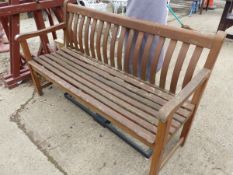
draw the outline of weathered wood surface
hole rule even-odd
[[[179,29],[111,14],[99,12],[94,10],[70,4],[65,4],[65,22],[59,25],[45,30],[19,36],[17,39],[21,42],[24,52],[26,58],[31,70],[35,86],[39,94],[41,94],[41,88],[38,77],[35,72],[39,74],[76,98],[79,102],[105,117],[117,126],[153,149],[152,161],[150,171],[150,175],[158,174],[159,170],[171,156],[177,148],[185,143],[201,99],[225,37],[225,33],[219,32],[215,35],[204,35],[194,31]],[[27,46],[27,39],[57,30],[58,29],[64,29],[65,37],[65,47],[53,53],[33,58],[30,56],[30,52]],[[183,126],[180,138],[177,144],[166,157],[162,154],[168,141]],[[164,53],[164,61],[160,72],[157,71],[158,60],[161,53]],[[151,49],[153,49],[154,59],[152,63],[148,66],[148,59]],[[156,49],[151,47],[152,43],[155,38],[159,38],[159,42]],[[145,48],[141,48],[142,40],[146,36]],[[207,57],[202,55],[203,49],[208,52]],[[147,72],[150,73],[150,78],[146,79]],[[131,53],[133,56],[133,60],[129,60]],[[203,64],[198,66],[200,59]],[[135,46],[131,47],[133,42],[135,42]],[[139,58],[140,53],[142,59]]]

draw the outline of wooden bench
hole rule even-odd
[[[175,28],[129,18],[119,15],[104,13],[69,3],[65,3],[65,22],[43,30],[28,34],[21,35],[16,38],[20,43],[31,72],[32,78],[37,92],[40,96],[42,92],[40,81],[41,76],[53,83],[76,98],[77,101],[98,113],[132,136],[153,149],[152,161],[150,171],[150,175],[158,174],[159,171],[178,147],[184,145],[201,98],[220,50],[225,37],[225,32],[219,32],[215,35],[204,35],[197,32]],[[55,31],[63,28],[65,35],[65,46],[56,52],[37,57],[32,57],[27,43],[27,39],[31,38]],[[163,155],[164,149],[168,142],[177,132],[182,127],[180,139],[167,155]],[[157,66],[159,58],[161,54],[165,57],[161,70],[157,72]],[[153,49],[151,46],[155,37],[159,40],[157,48]],[[148,58],[152,48],[154,56],[153,62],[149,64]],[[150,75],[149,80],[146,80],[147,67],[150,67]],[[145,35],[146,41],[143,51],[141,45]],[[142,66],[140,78],[137,74],[140,64]],[[139,64],[139,53],[142,53],[142,60]],[[133,73],[129,71],[130,64],[133,66]],[[130,55],[133,55],[133,61],[130,63]],[[132,48],[133,42],[136,42],[134,48]]]

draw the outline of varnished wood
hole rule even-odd
[[[194,51],[188,66],[186,72],[183,82],[182,88],[184,88],[191,79],[193,76],[194,71],[198,62],[200,57],[203,50],[203,48],[198,46],[197,45]]]
[[[147,59],[149,59],[151,47],[154,39],[154,36],[153,35],[149,35],[147,38],[147,40],[143,54],[142,59],[142,70],[141,74],[142,74],[141,76],[142,80],[146,80],[147,68],[148,62],[149,60]]]
[[[206,35],[193,31],[179,29],[111,14],[95,11],[95,10],[69,4],[65,5],[65,22],[54,27],[28,34],[18,36],[17,39],[21,44],[24,54],[29,66],[35,87],[38,93],[42,94],[40,83],[38,78],[38,74],[70,94],[78,101],[89,108],[93,111],[101,115],[132,136],[153,149],[153,152],[150,171],[150,175],[157,175],[159,171],[179,146],[184,144],[187,138],[202,96],[219,53],[225,36],[223,32],[219,32],[215,35]],[[64,29],[65,39],[66,46],[53,53],[38,57],[32,58],[26,40],[30,38],[53,32],[59,29]],[[167,157],[163,155],[164,149],[169,140],[183,127],[178,144],[172,148]],[[190,45],[196,46],[182,78],[181,74],[187,55],[190,49]],[[159,85],[156,85],[155,79],[160,76],[157,71],[159,60],[164,51],[164,59],[161,70]],[[194,75],[200,57],[204,62],[204,66]],[[177,59],[174,55],[177,46],[177,42],[182,43]],[[201,58],[203,49],[207,49],[209,52],[207,58]],[[173,71],[168,71],[173,58],[175,62]],[[166,89],[167,77],[171,77],[170,88]],[[152,44],[155,39],[159,39],[156,48],[152,48]],[[183,80],[181,89],[179,92],[177,86],[179,80]],[[148,64],[152,52],[153,59],[151,65]],[[167,48],[165,42],[166,40],[170,41]],[[141,47],[145,39],[145,48]],[[141,76],[137,73],[141,70]],[[146,79],[149,72],[149,80]]]
[[[125,40],[126,30],[125,28],[121,28],[121,33],[118,44],[117,55],[117,61],[118,69],[121,70],[122,70],[122,63],[123,51],[122,53],[123,49],[123,45]]]
[[[139,62],[140,54],[140,50],[142,45],[142,41],[144,36],[144,33],[143,32],[139,32],[137,38],[135,45],[133,56],[133,74],[134,76],[138,76],[138,70]]]
[[[164,60],[161,72],[160,81],[160,88],[164,89],[166,84],[168,70],[172,56],[174,52],[177,42],[178,41],[172,40],[171,40],[168,47]]]
[[[68,16],[68,24],[69,28],[68,26],[67,31],[68,37],[67,35],[68,39],[67,37],[68,41],[68,45],[71,47],[73,47],[73,33],[72,26],[74,14],[73,13],[69,13]]]
[[[90,55],[89,49],[90,51],[89,46],[89,30],[90,26],[91,18],[88,17],[85,25],[85,32],[84,36],[85,34],[84,38],[85,37],[84,41],[85,45],[85,52],[89,57]]]
[[[95,49],[95,35],[97,20],[95,19],[94,18],[92,24],[91,28],[90,43],[91,50],[91,54],[92,58],[96,58]]]
[[[78,50],[79,49],[78,44],[78,35],[76,34],[78,34],[77,30],[78,32],[78,27],[79,15],[77,14],[75,14],[74,19],[73,34],[73,38],[75,49]]]
[[[130,59],[132,46],[135,32],[133,31],[135,30],[130,30],[127,38],[126,46],[125,53],[126,51],[125,55],[124,66],[124,71],[128,73],[129,73],[130,65]]]
[[[151,66],[150,71],[150,83],[154,84],[155,82],[155,78],[156,74],[159,61],[162,51],[163,46],[165,41],[165,38],[161,37],[159,40],[159,42],[155,51],[155,52],[152,63],[150,66]]]
[[[116,42],[118,31],[118,27],[119,26],[115,25],[113,27],[112,37],[110,45],[110,65],[114,67],[115,67],[115,62],[114,57],[115,59],[114,55],[115,57],[115,50]]]
[[[190,45],[186,43],[183,43],[178,56],[175,67],[173,73],[171,82],[170,86],[170,90],[172,93],[176,93],[177,84],[178,80],[181,70],[182,67],[185,59]]]
[[[83,54],[84,53],[83,40],[83,31],[85,19],[85,16],[81,16],[81,19],[79,24],[78,37],[79,44],[80,50]]]
[[[30,65],[29,66],[29,70],[31,71],[31,75],[33,82],[33,83],[38,94],[38,95],[42,95],[42,89],[39,78],[38,78],[36,73]],[[32,58],[28,45],[26,40],[22,40],[21,43],[20,43],[24,53],[24,56],[28,62],[29,61],[33,59]]]
[[[104,63],[107,64],[108,64],[108,45],[109,33],[111,25],[112,24],[108,23],[106,25],[104,37],[103,42],[103,51]]]
[[[103,21],[99,21],[98,25],[97,36],[96,43],[96,47],[97,57],[99,61],[102,61],[101,48],[101,40],[103,28],[104,22]]]

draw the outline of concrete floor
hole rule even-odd
[[[0,88],[0,175],[113,175],[144,175],[148,174],[150,161],[147,160],[110,132],[97,124],[81,110],[63,98],[63,93],[54,86],[44,89],[44,96],[40,97],[34,92],[31,82],[27,82],[12,90],[8,90],[2,86]],[[233,107],[233,93],[232,89],[233,81],[233,61],[232,57],[233,53],[233,41],[226,40],[216,65],[197,114],[190,136],[185,147],[178,150],[161,172],[161,175],[233,175]],[[195,15],[183,18],[184,23],[199,31],[214,33],[216,30],[222,10],[216,10],[200,15]],[[0,57],[0,72],[6,71],[7,60],[3,53]],[[175,21],[168,24],[177,26]]]

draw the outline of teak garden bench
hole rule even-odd
[[[93,111],[101,115],[132,136],[153,149],[153,154],[151,158],[151,162],[150,175],[156,175],[163,166],[179,146],[183,146],[186,140],[196,112],[225,37],[225,33],[220,31],[215,35],[206,35],[193,31],[175,28],[138,20],[114,14],[100,12],[66,2],[64,5],[65,13],[65,22],[43,30],[28,34],[22,34],[16,38],[20,43],[31,72],[32,77],[37,93],[42,96],[42,88],[40,82],[40,76],[53,83],[74,97],[77,101],[91,109]],[[27,43],[27,39],[31,38],[55,31],[63,28],[65,35],[65,46],[56,52],[37,57],[32,57]],[[165,157],[164,153],[164,149],[168,142],[180,128],[182,128],[180,138],[178,142]],[[150,65],[150,75],[147,81],[146,74],[148,66],[148,58],[152,48],[155,57]],[[165,57],[161,70],[157,72],[157,66],[159,58],[161,54]],[[157,47],[155,49],[151,47],[152,43],[155,38],[159,40]],[[143,51],[141,47],[144,37],[147,39]],[[133,73],[129,71],[130,63],[133,68]],[[138,71],[140,65],[142,66],[140,77]],[[133,59],[132,64],[129,59],[131,54]],[[140,53],[142,54],[140,63],[139,58]],[[135,46],[131,43],[135,42]]]

